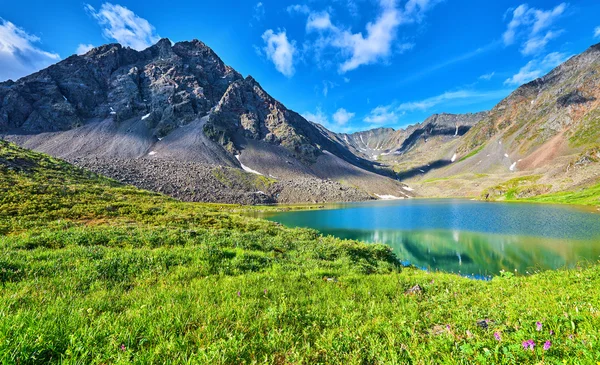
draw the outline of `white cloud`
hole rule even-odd
[[[599,26],[595,28],[594,33],[594,37],[598,37],[596,38],[600,37],[600,26]]]
[[[138,16],[130,10],[125,7],[108,3],[104,3],[98,12],[91,5],[87,4],[85,6],[86,11],[97,20],[99,24],[103,27],[103,33],[107,38],[115,40],[124,46],[130,47],[137,50],[142,50],[156,43],[161,38],[156,34],[155,29],[148,21]]]
[[[257,21],[259,21],[263,19],[265,15],[265,11],[264,6],[262,2],[258,2],[254,7],[254,11],[253,18]]]
[[[333,119],[336,124],[340,126],[344,125],[355,116],[355,113],[349,112],[343,108],[339,108],[333,115]]]
[[[558,31],[548,31],[544,36],[529,38],[523,45],[521,51],[522,55],[533,55],[537,54],[543,50],[549,41],[559,36],[563,32],[560,30]]]
[[[334,88],[334,87],[338,86],[337,84],[331,81],[325,80],[323,82],[323,94],[326,98],[327,97],[329,90]]]
[[[363,65],[367,65],[385,61],[395,52],[402,53],[414,47],[412,43],[403,43],[399,45],[395,45],[398,27],[403,24],[419,22],[423,19],[425,12],[432,8],[440,0],[410,0],[402,7],[398,7],[396,0],[378,0],[379,8],[379,13],[375,20],[367,23],[365,32],[354,33],[347,27],[334,24],[328,11],[318,12],[309,12],[306,27],[308,33],[316,31],[320,36],[310,45],[315,52],[317,61],[321,61],[321,54],[325,48],[331,47],[339,51],[338,55],[342,60],[339,66],[339,73],[345,73]]]
[[[505,96],[509,90],[484,91],[466,90],[458,90],[456,91],[449,91],[442,94],[424,99],[419,101],[407,102],[401,104],[395,109],[398,111],[413,111],[418,110],[425,111],[439,105],[443,105],[451,102],[455,104],[461,99],[461,104],[472,104],[488,100],[493,100]]]
[[[10,79],[15,80],[44,68],[60,60],[60,56],[58,54],[45,51],[37,47],[35,44],[40,42],[40,38],[29,33],[10,22],[0,18],[0,81]]]
[[[349,83],[350,81],[350,79],[348,77],[344,77],[343,80],[345,83]]]
[[[297,13],[306,14],[310,13],[310,8],[306,5],[295,4],[287,7],[287,12],[291,14],[293,13]]]
[[[79,44],[76,50],[76,54],[78,55],[82,55],[88,52],[95,47],[91,44]]]
[[[554,31],[550,29],[553,25],[565,12],[568,5],[567,3],[562,3],[551,9],[545,10],[530,8],[527,4],[523,4],[512,10],[512,18],[503,34],[503,41],[506,46],[514,44],[519,39],[523,39],[523,43],[520,51],[524,55],[538,54],[542,51],[550,40],[555,38],[561,34],[561,30]]]
[[[326,126],[330,123],[327,117],[322,111],[320,108],[317,108],[315,113],[310,112],[306,112],[301,114],[306,120]]]
[[[495,74],[495,72],[490,72],[492,73],[485,74],[480,76],[479,79],[483,80],[487,80],[488,81],[492,79]]]
[[[504,81],[504,85],[521,85],[538,78],[549,72],[551,70],[567,60],[569,56],[563,53],[553,52],[540,59],[535,59],[528,62],[525,66],[520,69],[518,73],[514,75],[510,78]]]
[[[291,77],[295,73],[294,64],[294,57],[297,52],[294,41],[289,42],[285,30],[276,33],[270,29],[263,33],[262,38],[266,45],[264,49],[266,56],[274,63],[277,70],[287,77]]]
[[[369,115],[364,118],[363,120],[368,123],[373,124],[393,124],[397,123],[399,117],[396,113],[391,106],[378,106],[370,111]]]
[[[322,12],[320,13],[310,13],[306,24],[306,28],[307,32],[313,31],[314,30],[318,31],[329,30],[338,30],[332,23],[328,12]]]

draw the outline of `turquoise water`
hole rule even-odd
[[[588,208],[552,205],[511,203],[493,203],[453,199],[415,200],[382,201],[336,205],[324,210],[300,211],[270,214],[262,217],[292,227],[306,227],[315,229],[327,235],[389,245],[403,262],[427,269],[460,273],[467,276],[486,277],[496,275],[502,270],[530,273],[535,271],[573,266],[581,262],[594,262],[600,259],[600,214]]]

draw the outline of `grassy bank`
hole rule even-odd
[[[506,273],[489,282],[475,281],[448,274],[430,273],[402,267],[388,247],[323,237],[313,230],[288,228],[232,212],[242,208],[231,206],[181,203],[157,194],[126,187],[54,159],[0,142],[0,364],[87,363],[199,363],[203,364],[304,363],[372,364],[507,363],[595,363],[600,356],[600,265],[592,265],[571,270],[545,272],[521,278]],[[404,292],[418,283],[422,290],[411,296]],[[523,341],[535,341],[534,349],[524,349]]]
[[[529,198],[526,200],[533,202],[564,204],[574,204],[583,205],[600,206],[600,184],[598,184],[588,188],[577,190],[579,191],[562,192],[544,195]]]

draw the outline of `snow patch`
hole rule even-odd
[[[456,127],[456,128],[454,136],[457,136],[458,134],[458,130],[459,128],[457,124]]]
[[[63,99],[67,102],[68,102],[68,98],[67,100],[66,96],[63,95]]]
[[[403,197],[399,197],[392,195],[383,195],[375,194],[379,199],[386,200],[400,200],[405,198]]]
[[[236,160],[237,159],[241,166],[244,171],[251,173],[252,173],[263,176],[262,175],[264,174],[259,173],[259,172],[248,167],[241,163],[239,155],[235,155]]]
[[[116,112],[112,111],[109,113],[112,115],[116,115]]]
[[[425,173],[425,171],[421,169],[419,169],[420,172]]]
[[[505,153],[504,156],[508,158],[509,156],[509,155]]]
[[[156,155],[156,152],[154,151],[152,151],[147,154],[150,156]]]
[[[451,159],[451,162],[455,162],[457,157],[457,156],[456,152]]]
[[[141,120],[144,120],[148,118],[149,116],[150,118],[151,113],[149,113],[141,117]]]
[[[403,186],[402,188],[407,191],[411,191],[410,192],[414,191],[414,189],[409,187],[410,186]]]
[[[514,162],[510,167],[510,169],[509,167],[510,171],[515,171],[517,163],[518,162]]]

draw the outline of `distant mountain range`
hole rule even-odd
[[[600,92],[600,47],[596,46],[566,62],[546,76],[519,88],[489,112],[462,115],[442,114],[431,116],[422,123],[399,130],[384,128],[350,134],[338,134],[305,119],[273,98],[250,76],[244,77],[227,65],[205,44],[197,40],[172,44],[167,38],[141,52],[114,43],[95,48],[84,55],[74,55],[48,68],[18,80],[0,83],[0,137],[61,158],[128,183],[190,200],[251,203],[344,201],[380,198],[402,198],[416,195],[476,195],[497,183],[526,173],[564,179],[545,190],[564,189],[589,183],[598,178],[596,157],[600,126],[598,99]],[[561,169],[573,171],[578,170],[568,183]],[[588,156],[590,163],[581,164],[581,156]],[[408,181],[412,188],[398,181]]]

